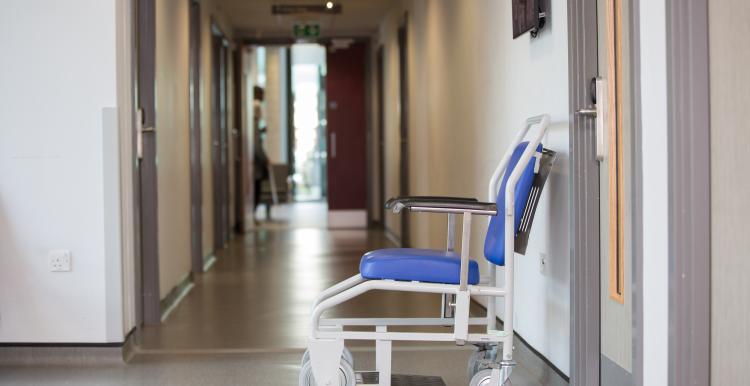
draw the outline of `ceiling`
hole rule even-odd
[[[376,32],[379,22],[383,19],[394,0],[336,0],[332,2],[342,5],[342,12],[338,14],[311,14],[273,15],[271,11],[272,5],[290,4],[295,5],[311,4],[315,5],[326,4],[325,0],[216,0],[217,6],[228,18],[236,38],[241,39],[267,39],[292,38],[294,25],[298,23],[316,23],[320,25],[322,38],[339,37],[354,37],[369,36]]]

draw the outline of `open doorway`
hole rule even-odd
[[[294,172],[292,178],[294,189],[293,197],[295,201],[324,201],[327,193],[326,152],[326,129],[325,100],[326,52],[323,46],[316,44],[294,44],[291,49],[291,58],[292,112],[293,134],[292,143],[294,164],[293,168]]]

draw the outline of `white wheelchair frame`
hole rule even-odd
[[[509,377],[515,364],[513,360],[514,265],[515,215],[515,187],[522,173],[548,130],[549,115],[534,116],[525,121],[524,128],[518,132],[495,170],[489,184],[488,199],[491,203],[496,201],[500,183],[514,151],[532,127],[539,126],[539,131],[529,143],[509,177],[506,185],[505,198],[504,271],[505,281],[504,288],[496,287],[496,265],[488,261],[489,276],[482,278],[479,285],[468,285],[471,223],[473,215],[495,216],[497,209],[471,209],[446,206],[411,205],[408,209],[414,212],[444,213],[448,215],[447,251],[454,251],[454,224],[456,214],[463,214],[462,238],[460,258],[460,280],[459,285],[387,280],[368,280],[357,274],[323,291],[316,300],[313,306],[308,346],[314,379],[318,386],[339,386],[339,365],[343,353],[345,340],[371,340],[376,342],[376,370],[380,386],[391,386],[391,358],[393,341],[455,341],[458,346],[467,343],[502,344],[502,355],[497,366],[493,366],[491,385],[503,385]],[[348,318],[326,319],[321,318],[325,311],[371,290],[379,290],[443,294],[444,303],[449,295],[455,296],[455,303],[443,305],[444,310],[455,305],[454,317],[443,316],[432,318]],[[389,331],[390,326],[453,326],[453,333],[396,332]],[[486,317],[469,317],[470,300],[472,295],[489,297]],[[504,297],[504,330],[496,330],[495,297]],[[374,327],[374,331],[345,331],[346,326],[365,326]],[[469,333],[469,325],[486,325],[486,333]],[[393,212],[401,211],[397,206]]]

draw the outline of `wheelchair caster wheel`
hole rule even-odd
[[[467,378],[470,379],[476,374],[482,370],[490,368],[489,364],[496,359],[497,351],[488,346],[478,346],[476,351],[473,352],[469,358],[467,366]]]
[[[479,371],[472,377],[469,386],[500,386],[502,385],[491,385],[491,378],[492,368],[488,368]],[[502,386],[511,386],[511,382],[509,378]]]
[[[342,359],[345,360],[353,367],[354,364],[352,352],[347,348],[345,346],[342,355]],[[305,350],[301,361],[301,365],[303,366],[308,362],[310,361],[310,355],[309,350]]]
[[[344,359],[340,360],[339,373],[339,385],[344,386],[356,386],[355,372],[351,364]],[[299,386],[318,386],[314,379],[311,361],[308,361],[303,364],[299,377]]]

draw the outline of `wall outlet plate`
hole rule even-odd
[[[72,259],[72,253],[68,250],[53,250],[49,252],[49,266],[51,272],[67,272],[71,271]]]

